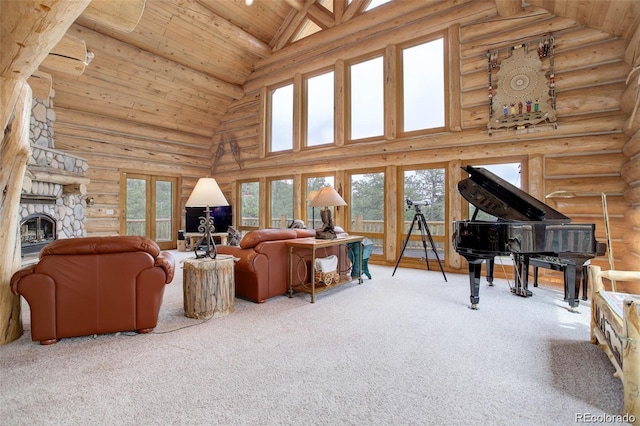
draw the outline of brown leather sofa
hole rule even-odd
[[[217,246],[217,254],[230,254],[239,259],[234,266],[236,296],[260,303],[271,297],[285,294],[288,289],[288,249],[285,243],[287,239],[315,237],[315,229],[286,229],[265,229],[250,231],[242,239],[239,246]]]
[[[165,286],[172,281],[176,262],[170,252],[162,252],[154,241],[145,237],[127,236],[93,237],[56,240],[44,247],[40,254],[38,263],[15,272],[11,279],[12,293],[23,296],[29,304],[31,312],[31,340],[46,344],[56,343],[60,338],[127,331],[149,332],[156,326]]]

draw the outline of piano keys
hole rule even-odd
[[[487,281],[493,282],[493,264],[495,256],[511,256],[514,261],[514,287],[510,290],[515,294],[526,297],[532,294],[528,287],[528,274],[529,266],[558,270],[564,273],[565,300],[573,311],[579,304],[578,296],[582,283],[583,297],[586,301],[586,278],[584,265],[592,258],[604,254],[607,246],[595,240],[595,224],[573,224],[571,219],[485,169],[468,166],[463,168],[470,176],[457,184],[461,195],[476,208],[471,220],[453,222],[453,242],[455,250],[469,262],[470,292],[471,309],[478,309],[480,276],[482,263],[487,262]],[[479,209],[495,217],[496,221],[475,221]]]

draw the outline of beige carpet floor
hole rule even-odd
[[[185,318],[182,303],[182,271],[178,269],[174,282],[167,286],[158,326],[153,334],[124,333],[64,339],[52,346],[41,346],[30,339],[28,306],[23,302],[25,334],[16,341],[0,347],[0,425],[462,425],[573,425],[581,415],[598,416],[605,422],[622,411],[622,388],[606,355],[589,340],[590,302],[581,302],[579,313],[569,313],[560,290],[534,287],[531,299],[511,295],[507,280],[497,280],[494,288],[481,284],[479,311],[470,310],[468,275],[447,274],[447,283],[440,272],[399,268],[392,278],[392,268],[370,265],[373,279],[345,285],[320,295],[312,305],[307,295],[275,297],[260,305],[236,298],[235,313],[203,321]],[[174,252],[178,261],[193,253]]]

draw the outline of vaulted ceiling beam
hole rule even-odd
[[[346,22],[352,18],[356,15],[363,11],[370,2],[370,0],[353,0],[346,8],[343,14],[342,22]]]
[[[293,36],[307,17],[307,13],[316,0],[306,0],[303,8],[294,13],[290,13],[278,30],[278,35],[273,44],[273,52],[282,49]]]
[[[308,13],[308,17],[320,27],[324,29],[330,28],[334,26],[335,22],[333,14],[329,10],[315,2],[309,9]]]
[[[333,12],[335,20],[336,25],[340,24],[343,20],[343,16],[346,6],[346,0],[334,0]]]

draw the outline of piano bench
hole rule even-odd
[[[587,264],[579,268],[573,260],[548,256],[542,256],[540,257],[531,257],[529,263],[534,267],[533,271],[534,287],[538,287],[538,279],[539,273],[538,269],[541,267],[547,269],[559,271],[563,272],[564,290],[564,297],[567,301],[570,293],[569,288],[570,285],[575,286],[575,297],[576,301],[574,302],[577,306],[579,295],[579,289],[582,288],[582,300],[587,300],[588,285],[587,270]],[[579,287],[576,283],[576,279],[580,282]],[[576,277],[572,274],[575,270],[575,275],[580,275]],[[568,270],[570,266],[573,270]],[[573,308],[574,306],[570,304]]]

